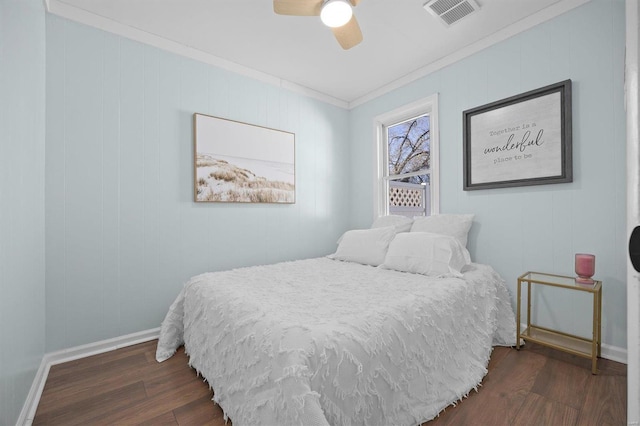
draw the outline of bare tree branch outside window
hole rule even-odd
[[[389,175],[399,175],[416,172],[421,170],[430,168],[430,125],[429,116],[427,115],[388,127],[388,145]],[[424,183],[429,181],[429,175],[427,174],[401,178],[397,180],[402,182],[413,183]]]

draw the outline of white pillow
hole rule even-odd
[[[388,227],[360,230],[351,230],[344,233],[340,240],[336,253],[329,257],[334,259],[353,262],[375,266],[377,266],[384,262],[389,244],[396,234],[393,226]]]
[[[411,232],[429,232],[452,236],[458,239],[463,246],[467,246],[468,233],[472,225],[474,214],[439,214],[439,215],[420,217],[415,217],[412,225]]]
[[[412,218],[400,215],[388,215],[384,216],[380,216],[375,220],[371,226],[371,228],[376,228],[392,226],[395,227],[396,232],[409,232],[412,226],[413,222]]]
[[[398,233],[390,244],[382,268],[432,276],[453,276],[460,277],[462,268],[471,262],[468,250],[454,237],[438,234],[424,232]]]

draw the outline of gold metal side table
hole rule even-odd
[[[533,342],[592,360],[592,374],[597,374],[597,360],[601,355],[601,325],[602,285],[601,281],[594,281],[594,285],[577,283],[574,277],[535,272],[530,271],[518,277],[517,296],[517,313],[516,320],[517,336],[516,349],[520,350],[520,339]],[[587,292],[592,294],[593,300],[593,319],[592,338],[590,339],[535,325],[531,323],[531,289],[533,285],[541,285],[558,287],[570,290]],[[523,282],[527,287],[527,319],[526,328],[521,331],[520,321],[521,305],[521,289]]]

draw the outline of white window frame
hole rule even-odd
[[[387,215],[389,210],[385,179],[388,175],[388,160],[387,156],[388,146],[386,127],[426,114],[430,115],[430,210],[429,215],[439,214],[439,140],[438,107],[438,95],[437,93],[386,113],[376,116],[373,123],[376,148],[376,155],[374,155],[374,176],[373,205],[374,220],[379,216]]]

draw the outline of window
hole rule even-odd
[[[438,190],[438,144],[437,121],[437,94],[375,118],[378,152],[375,182],[374,216],[390,214],[398,214],[410,217],[437,213],[439,209]]]

